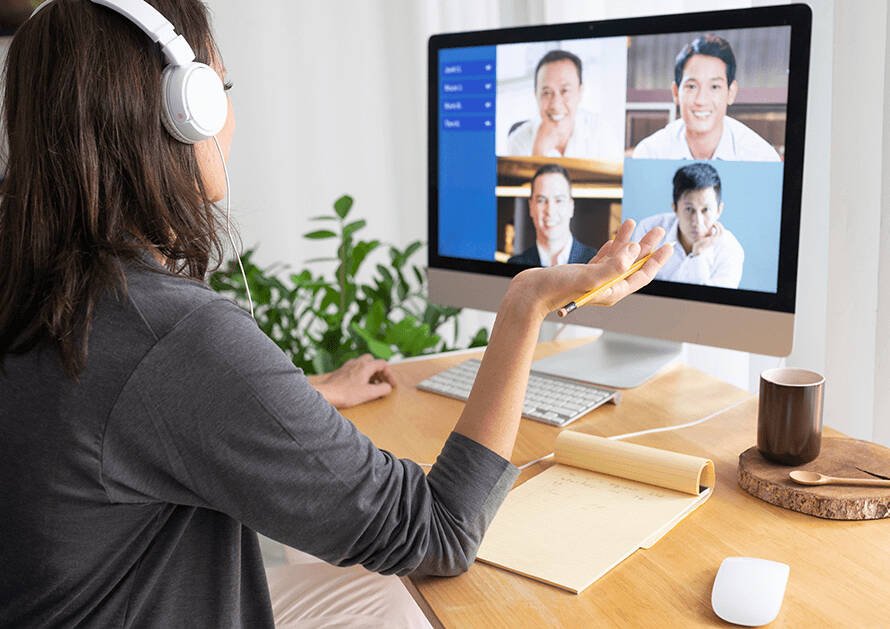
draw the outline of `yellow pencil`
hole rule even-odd
[[[622,274],[589,291],[577,299],[567,304],[558,310],[558,316],[564,317],[574,310],[583,306],[587,303],[596,295],[620,282],[639,270],[648,261],[652,254],[648,254],[638,260]]]

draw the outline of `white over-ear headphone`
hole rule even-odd
[[[205,64],[196,62],[193,50],[181,35],[176,34],[174,26],[153,7],[143,0],[89,0],[111,9],[133,22],[155,42],[159,44],[168,64],[162,73],[162,102],[161,107],[163,124],[172,137],[181,142],[191,144],[212,138],[218,152],[225,176],[226,186],[226,229],[234,251],[239,251],[233,238],[230,222],[230,189],[228,172],[221,147],[215,137],[224,127],[228,113],[228,101],[222,81],[216,72]],[[251,316],[254,316],[254,307],[248,281],[239,255],[236,259],[243,277]],[[32,17],[53,0],[46,0],[31,13]]]
[[[222,81],[216,72],[205,64],[196,62],[193,50],[183,37],[175,32],[174,26],[153,7],[143,0],[90,0],[95,3],[111,9],[133,22],[155,42],[159,44],[168,64],[162,73],[162,120],[165,127],[176,140],[190,145],[211,138],[220,132],[224,126],[227,118],[228,104]],[[32,17],[52,1],[48,0],[32,12]]]

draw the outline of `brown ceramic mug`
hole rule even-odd
[[[766,459],[785,465],[800,465],[814,460],[820,453],[824,391],[824,377],[816,372],[794,368],[778,368],[765,371],[761,374],[758,417],[757,448]]]

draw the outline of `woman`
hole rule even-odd
[[[426,477],[417,465],[377,449],[322,396],[239,308],[209,290],[202,280],[212,257],[221,255],[215,202],[225,195],[225,175],[211,139],[190,146],[173,139],[160,119],[160,78],[164,63],[156,45],[122,16],[85,0],[54,0],[19,30],[8,52],[5,115],[11,153],[0,213],[0,480],[0,509],[4,522],[0,554],[0,625],[271,626],[272,612],[255,530],[339,566],[357,564],[384,574],[455,574],[468,569],[485,528],[518,473],[510,463],[532,352],[543,317],[551,310],[622,270],[658,243],[659,232],[631,245],[631,223],[588,264],[518,274],[504,298],[474,391],[435,465]],[[153,0],[153,4],[194,48],[197,58],[223,73],[203,5],[196,0]],[[385,366],[367,361],[352,365],[326,382],[326,396],[342,403],[359,402],[387,393]],[[670,254],[670,247],[659,249],[643,269],[613,289],[598,302],[608,306],[649,281]],[[235,124],[230,107],[224,129],[216,136],[226,156]]]

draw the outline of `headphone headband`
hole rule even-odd
[[[186,40],[175,32],[175,27],[155,8],[143,0],[89,0],[93,3],[110,9],[128,19],[160,46],[167,63],[162,79],[162,117],[165,127],[174,138],[183,143],[193,143],[214,137],[224,126],[228,107],[222,84],[216,72],[204,64],[195,62],[195,53]],[[46,0],[31,13],[32,18],[53,0]]]
[[[195,60],[194,52],[182,36],[177,34],[173,25],[160,13],[153,7],[143,0],[90,0],[94,3],[108,8],[122,15],[131,21],[150,37],[153,41],[159,44],[169,64],[176,66],[183,66]]]

